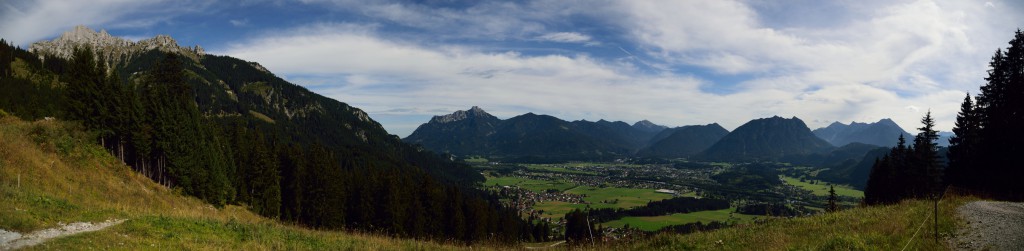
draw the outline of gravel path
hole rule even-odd
[[[1021,250],[1024,246],[1024,203],[988,201],[974,201],[958,208],[958,215],[969,224],[966,228],[961,229],[951,244],[957,250]]]
[[[106,220],[108,221],[95,223],[83,222],[79,222],[67,224],[62,224],[58,227],[41,230],[26,234],[21,234],[16,232],[0,229],[0,250],[12,250],[42,243],[50,239],[76,234],[80,233],[100,230],[121,223],[125,220]]]

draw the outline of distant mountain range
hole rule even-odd
[[[716,123],[705,125],[696,125],[686,126],[668,129],[663,130],[652,138],[649,145],[638,152],[636,156],[645,157],[676,158],[688,158],[703,151],[720,140],[723,137],[730,132]]]
[[[756,119],[748,122],[726,135],[708,149],[698,155],[698,159],[710,161],[765,161],[776,160],[788,155],[802,155],[827,152],[835,147],[814,135],[802,120],[795,117],[788,119],[776,116],[769,118]]]
[[[522,161],[604,160],[627,157],[647,143],[650,138],[666,128],[647,121],[641,121],[632,125],[619,121],[613,122],[602,120],[591,122],[583,120],[570,122],[552,116],[529,113],[502,120],[497,118],[475,106],[467,111],[457,111],[451,114],[433,117],[429,122],[420,126],[409,136],[402,140],[409,143],[418,144],[430,150],[458,155],[480,155],[495,159]]]
[[[853,122],[849,125],[838,122],[834,122],[826,127],[813,130],[815,135],[829,142],[834,146],[839,147],[852,143],[861,143],[887,147],[892,147],[896,145],[897,139],[901,134],[906,138],[908,142],[911,142],[915,135],[909,133],[902,128],[890,119],[886,118],[873,123],[863,123]],[[949,145],[948,139],[954,134],[951,132],[939,132],[939,139],[935,142],[941,147],[945,147]]]
[[[898,136],[902,135],[909,140],[915,137],[904,130],[891,119],[886,118],[873,123],[863,123],[853,122],[849,125],[839,122],[835,122],[824,128],[815,129],[813,133],[820,138],[826,140],[834,146],[842,146],[856,142],[880,146],[890,147],[896,145]]]
[[[475,105],[470,109],[434,117],[403,140],[430,150],[462,156],[478,155],[501,161],[546,162],[581,160],[608,160],[631,157],[680,158],[702,161],[742,162],[747,161],[780,161],[800,165],[832,168],[825,175],[829,180],[859,185],[866,177],[865,165],[869,168],[878,150],[893,146],[901,133],[910,143],[913,137],[888,118],[874,123],[834,123],[826,127],[811,131],[800,118],[772,117],[752,120],[731,132],[716,123],[669,128],[644,120],[631,124],[601,120],[594,122],[582,120],[569,122],[552,116],[529,113],[503,120],[489,114]],[[938,143],[943,146],[948,144],[949,133],[941,133]]]

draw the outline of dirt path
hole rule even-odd
[[[19,233],[0,229],[0,250],[12,250],[35,245],[46,241],[50,239],[86,232],[97,231],[121,223],[125,220],[106,220],[108,221],[95,223],[83,222],[79,222],[67,224],[61,224],[61,226],[37,231],[23,235]]]
[[[1024,245],[1024,203],[988,201],[974,201],[958,208],[958,213],[961,218],[968,223],[967,227],[959,230],[956,238],[952,240],[951,246],[957,250],[1020,250]]]

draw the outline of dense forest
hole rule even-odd
[[[333,116],[353,109],[285,82],[243,61],[227,57],[205,56],[199,61],[176,54],[153,50],[117,64],[97,60],[90,47],[76,48],[72,58],[42,57],[0,41],[0,112],[31,120],[53,117],[78,122],[95,135],[96,141],[133,169],[160,183],[218,206],[229,204],[244,205],[262,215],[315,228],[376,232],[405,237],[472,242],[482,241],[515,242],[547,239],[547,233],[537,230],[541,226],[521,219],[515,211],[503,207],[495,195],[472,187],[483,178],[463,164],[452,162],[448,158],[401,143],[397,137],[391,138],[374,122],[351,111],[345,116]],[[297,103],[313,108],[275,113],[270,110]],[[353,133],[346,130],[357,127],[353,121],[367,125]]]
[[[1018,155],[1024,151],[1020,145],[1024,140],[1024,62],[1024,32],[1018,29],[1006,50],[998,49],[992,57],[986,81],[981,87],[981,91],[973,100],[969,93],[961,105],[953,130],[956,135],[949,139],[948,166],[943,166],[935,141],[938,138],[930,112],[923,119],[919,134],[908,144],[901,135],[897,145],[881,158],[877,159],[871,171],[865,193],[865,202],[869,204],[883,204],[894,203],[906,198],[932,198],[940,196],[946,186],[954,186],[980,195],[1009,200],[1024,200],[1024,183],[1019,181],[1024,175],[1024,162]]]

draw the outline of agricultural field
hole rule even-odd
[[[823,196],[827,196],[829,193],[829,186],[823,181],[818,181],[816,185],[805,181],[801,181],[797,178],[785,176],[781,176],[782,178],[787,184],[794,185],[803,189],[811,191],[814,195]],[[836,184],[835,189],[838,196],[847,196],[856,198],[863,197],[863,191],[857,190],[847,185]]]
[[[544,164],[522,164],[530,171],[550,172],[557,173],[574,174],[589,175],[597,175],[597,173],[577,170],[566,168],[569,167],[564,165]]]
[[[505,177],[490,177],[489,175],[484,183],[484,187],[496,186],[494,185],[503,186],[517,186],[536,192],[543,192],[550,189],[554,189],[560,191],[564,191],[574,187],[577,185],[563,181],[553,181],[541,180],[507,176]]]
[[[658,193],[651,189],[642,189],[626,188],[610,187],[602,188],[587,186],[581,186],[565,191],[568,193],[585,195],[584,201],[592,203],[591,208],[630,208],[645,205],[649,202],[662,200],[672,198],[671,194]]]
[[[533,206],[535,210],[543,210],[543,214],[541,214],[541,217],[556,219],[564,217],[566,214],[575,209],[584,209],[589,205],[583,204],[575,204],[566,202],[558,201],[542,201]]]
[[[478,156],[472,156],[463,160],[467,163],[474,164],[480,164],[487,163],[488,161],[488,159]]]
[[[602,224],[607,227],[622,227],[628,223],[631,228],[635,228],[647,231],[656,231],[667,226],[701,222],[706,224],[715,221],[737,223],[749,222],[758,217],[765,217],[735,213],[736,208],[729,208],[720,210],[695,212],[689,213],[680,213],[662,216],[642,217],[625,217],[621,219]]]

